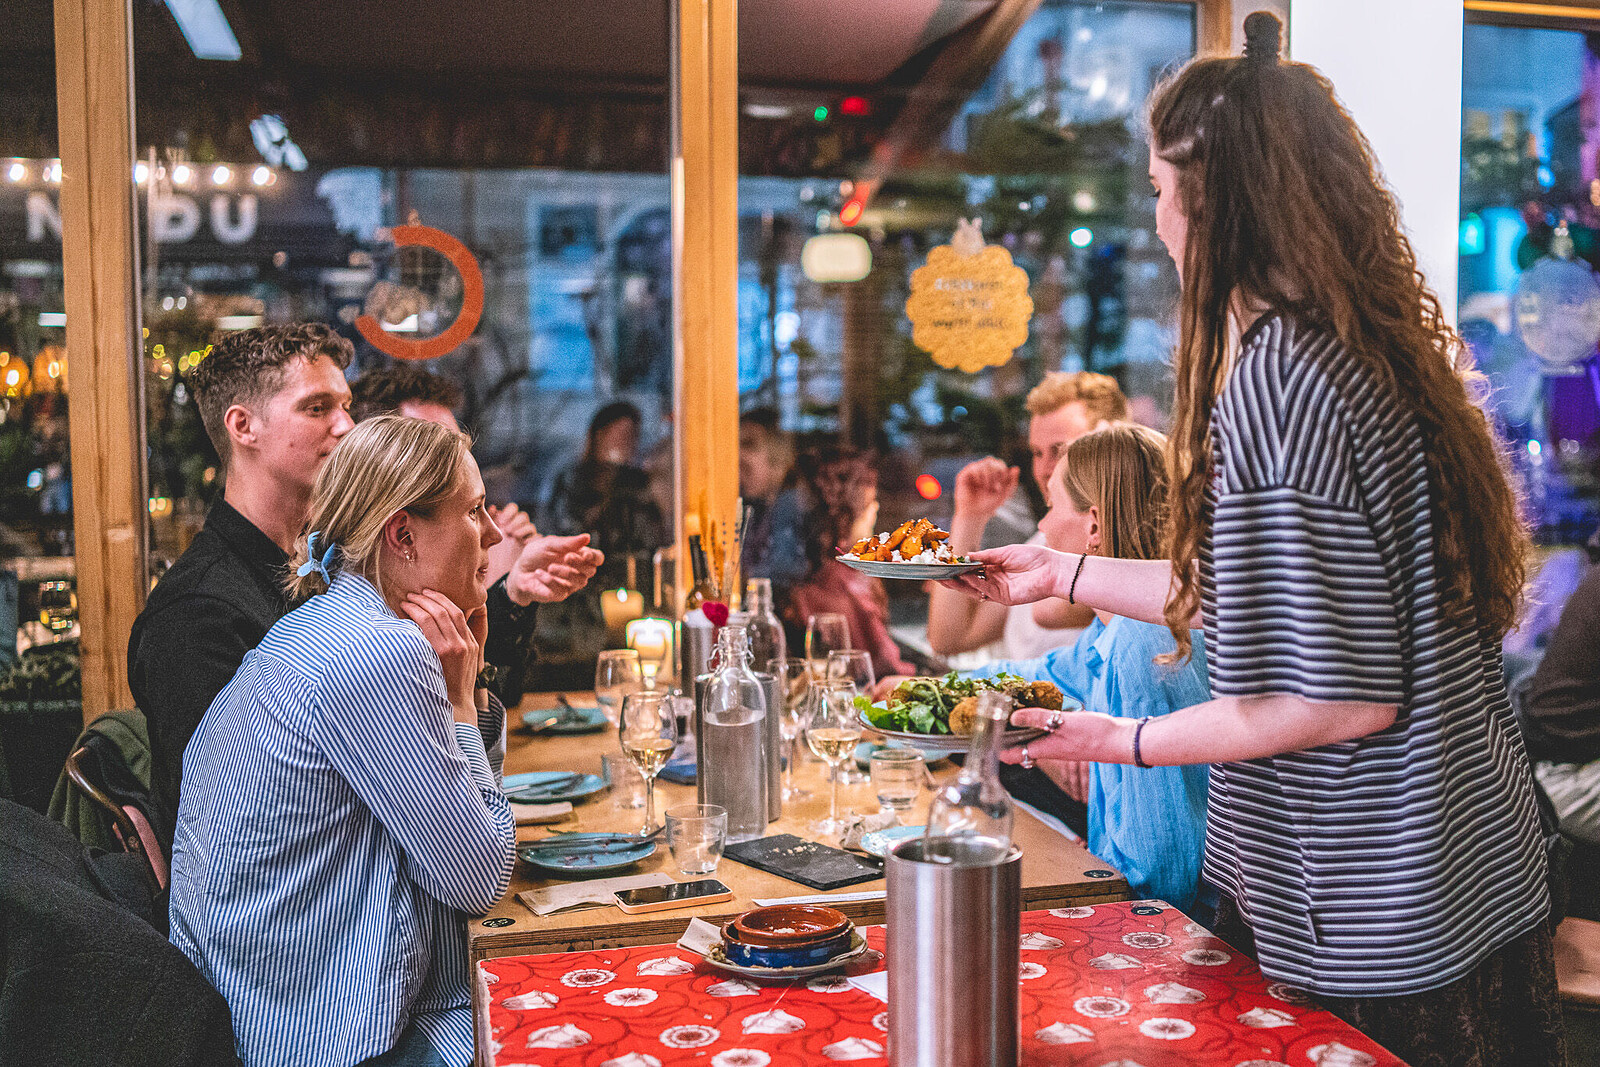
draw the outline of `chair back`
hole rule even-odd
[[[68,757],[64,769],[69,781],[109,817],[116,835],[125,851],[142,857],[145,861],[143,867],[156,893],[166,890],[169,876],[168,861],[145,815],[135,805],[119,805],[109,796],[100,783],[95,782],[87,770],[84,747],[78,747]]]

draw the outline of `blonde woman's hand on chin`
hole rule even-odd
[[[486,634],[486,615],[482,608],[474,610],[472,621],[448,598],[432,590],[425,590],[407,595],[401,606],[406,616],[416,623],[439,657],[455,721],[474,725],[478,722],[475,695],[478,674],[482,663],[482,639]]]
[[[1038,545],[1019,544],[967,554],[973,561],[983,564],[984,570],[940,583],[975,598],[1007,606],[1032,603],[1047,597],[1065,595],[1057,592],[1064,579],[1070,580],[1071,572],[1068,565],[1075,557]]]

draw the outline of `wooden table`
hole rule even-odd
[[[562,883],[539,877],[519,861],[506,897],[486,916],[469,920],[469,944],[473,962],[496,956],[591,950],[672,942],[680,936],[694,917],[720,922],[754,906],[752,900],[814,894],[807,887],[724,858],[713,875],[734,890],[733,901],[631,916],[610,905],[537,917],[516,898],[517,892]],[[1015,819],[1014,840],[1023,850],[1023,907],[1028,910],[1056,908],[1130,899],[1127,881],[1082,846],[1019,809]],[[524,711],[556,707],[555,693],[530,695],[510,716],[505,774],[542,770],[599,771],[601,754],[620,753],[615,733],[609,731],[570,737],[534,737],[520,727]],[[801,759],[797,779],[813,796],[787,804],[782,819],[768,826],[768,834],[790,833],[813,838],[805,827],[827,813],[828,795],[824,764]],[[643,809],[621,810],[607,792],[574,804],[573,819],[550,828],[634,832],[642,825]],[[859,924],[882,923],[886,913],[882,898],[838,903],[837,907]],[[682,881],[663,840],[654,855],[619,874],[665,872]],[[868,785],[840,786],[840,807],[876,811],[879,806]],[[656,783],[657,817],[666,807],[695,800],[695,787]],[[834,896],[885,889],[882,878],[835,891]],[[546,826],[519,827],[519,841],[547,837]],[[906,821],[923,822],[930,794],[925,792]],[[569,693],[567,698],[577,706],[594,706],[593,693]],[[936,778],[955,773],[948,763],[935,771]]]

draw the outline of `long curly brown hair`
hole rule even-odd
[[[1512,626],[1524,581],[1528,539],[1500,442],[1474,398],[1482,395],[1482,379],[1420,272],[1393,196],[1380,178],[1371,147],[1323,75],[1308,65],[1278,60],[1279,22],[1259,11],[1247,19],[1244,57],[1194,59],[1153,91],[1147,114],[1153,152],[1178,169],[1178,199],[1187,222],[1173,424],[1169,441],[1170,509],[1168,548],[1179,582],[1165,613],[1181,654],[1188,654],[1190,624],[1201,599],[1196,568],[1210,464],[1209,420],[1230,368],[1237,309],[1263,306],[1329,330],[1394,393],[1419,426],[1429,474],[1439,593],[1452,618],[1499,638]]]

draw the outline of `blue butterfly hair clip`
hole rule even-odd
[[[332,580],[329,568],[333,562],[338,549],[337,543],[329,541],[319,560],[318,555],[318,542],[322,535],[319,531],[312,531],[307,538],[308,560],[297,569],[297,576],[304,577],[315,572],[327,583],[331,585]]]

